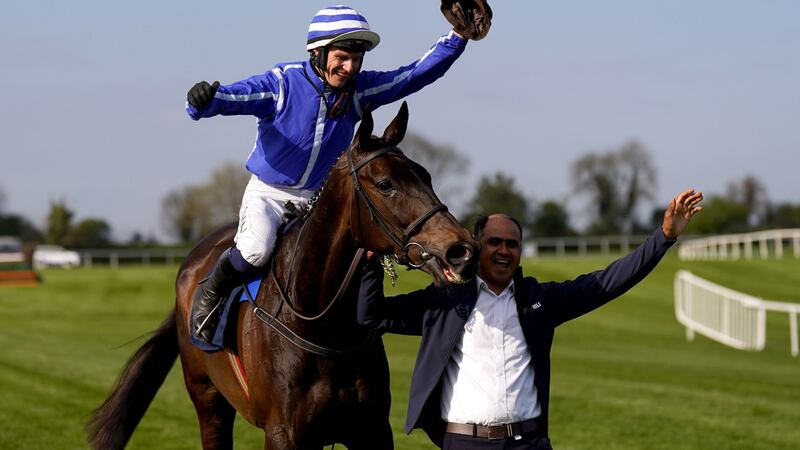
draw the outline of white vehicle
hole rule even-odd
[[[80,266],[80,257],[77,251],[67,250],[60,246],[50,245],[39,245],[35,247],[33,254],[33,265],[35,269],[50,267],[64,267],[68,268]]]
[[[0,263],[20,263],[24,261],[24,255],[22,249],[22,243],[19,238],[7,236],[2,236],[0,239]]]

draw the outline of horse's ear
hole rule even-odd
[[[409,116],[407,103],[404,100],[397,115],[385,130],[382,138],[382,142],[389,146],[397,146],[403,139],[407,130],[408,116]]]
[[[371,111],[370,111],[369,107],[365,108],[362,116],[360,125],[356,134],[355,144],[363,151],[369,151],[368,147],[371,140],[374,123]]]

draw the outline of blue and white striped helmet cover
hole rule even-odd
[[[322,8],[313,18],[308,29],[307,50],[326,46],[337,41],[348,39],[355,39],[367,41],[371,44],[370,50],[380,43],[380,36],[371,30],[365,17],[351,7],[343,5]]]

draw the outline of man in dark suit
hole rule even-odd
[[[550,353],[555,327],[589,312],[621,295],[642,280],[657,264],[701,207],[702,193],[689,189],[674,198],[665,212],[662,226],[634,251],[601,270],[580,276],[572,281],[539,283],[534,277],[523,277],[519,265],[521,253],[522,231],[517,221],[500,213],[478,220],[473,237],[481,243],[477,280],[446,288],[430,286],[425,289],[389,298],[384,298],[381,267],[370,261],[363,276],[359,294],[358,318],[361,323],[388,332],[422,336],[411,384],[405,432],[422,427],[436,445],[448,449],[551,449],[548,434],[548,416],[550,376]]]

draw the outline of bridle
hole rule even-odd
[[[354,213],[352,197],[350,203],[350,228],[357,245],[361,242],[360,202],[364,203],[372,219],[402,253],[393,255],[398,262],[413,269],[419,269],[433,257],[424,246],[410,239],[425,222],[441,211],[447,211],[446,205],[439,203],[420,216],[404,229],[387,219],[380,211],[375,203],[365,190],[358,177],[358,171],[377,158],[387,155],[406,157],[398,147],[387,147],[372,152],[354,164],[351,150],[347,152],[348,167],[354,190],[357,195],[356,209]],[[270,275],[281,296],[281,301],[275,314],[271,314],[258,306],[245,284],[244,291],[257,317],[299,348],[321,356],[330,357],[344,356],[360,350],[367,346],[375,334],[371,330],[364,340],[351,349],[336,349],[313,343],[300,336],[276,318],[283,304],[298,318],[308,321],[314,321],[323,318],[344,295],[363,256],[365,249],[360,246],[349,267],[346,275],[335,296],[321,312],[314,316],[307,316],[298,311],[275,273],[275,263],[271,264]],[[288,282],[294,270],[294,257],[297,253],[297,247],[310,220],[306,217],[296,240],[289,271]],[[409,248],[419,247],[421,263],[410,262],[408,255]]]
[[[361,233],[362,225],[359,212],[361,203],[365,205],[373,222],[377,224],[388,238],[401,250],[400,254],[395,253],[395,258],[400,264],[405,265],[413,269],[418,269],[424,266],[432,256],[424,246],[410,239],[425,222],[440,211],[447,211],[447,206],[441,203],[434,206],[411,223],[404,230],[388,220],[379,210],[372,199],[366,192],[361,183],[358,176],[359,170],[377,158],[387,155],[405,156],[398,147],[386,147],[379,150],[372,152],[354,164],[352,152],[347,153],[348,167],[354,189],[361,202],[356,202],[356,206],[354,210],[352,198],[350,204],[350,219],[351,231],[356,242],[361,242]],[[413,263],[408,256],[409,249],[413,247],[419,248],[422,262]]]

